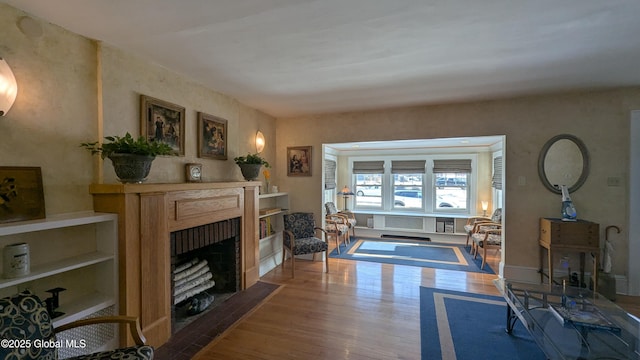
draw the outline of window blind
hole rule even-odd
[[[396,174],[425,174],[425,168],[426,160],[410,160],[408,161],[392,161],[391,173]]]
[[[453,159],[451,160],[434,160],[433,173],[472,173],[471,163],[471,159]]]
[[[325,179],[324,188],[328,190],[329,189],[335,189],[336,187],[336,162],[332,160],[325,160]]]
[[[353,174],[380,174],[384,173],[384,161],[353,161]]]
[[[493,165],[492,187],[498,190],[502,190],[502,186],[503,160],[501,156],[499,157],[494,158]]]

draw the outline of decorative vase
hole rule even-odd
[[[5,278],[14,278],[27,275],[30,273],[30,260],[29,245],[25,243],[18,243],[5,246],[3,250],[3,274]]]
[[[112,162],[116,175],[121,183],[140,183],[144,182],[150,171],[152,162],[155,158],[155,156],[115,153],[108,156]]]
[[[257,179],[260,173],[260,170],[262,166],[262,164],[238,164],[241,170],[241,172],[245,180],[250,181]]]

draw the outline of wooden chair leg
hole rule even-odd
[[[483,249],[483,256],[482,254],[483,259],[481,260],[483,260],[481,266],[481,270],[482,270],[486,262],[487,254],[487,246],[484,246]]]
[[[334,236],[336,244],[337,253],[340,254],[340,247],[339,234],[337,232],[332,234],[332,236]]]
[[[329,273],[329,257],[328,250],[324,252],[325,269],[326,272]]]
[[[291,254],[291,272],[292,278],[295,278],[295,261],[294,256],[295,255]]]

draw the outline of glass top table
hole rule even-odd
[[[498,278],[493,282],[508,303],[506,331],[511,334],[516,321],[520,320],[548,359],[608,359],[640,360],[640,320],[625,311],[601,295],[582,288],[568,287],[557,285],[520,283]]]

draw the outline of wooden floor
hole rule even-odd
[[[196,355],[194,359],[385,359],[420,359],[419,300],[419,286],[424,286],[485,294],[500,295],[492,282],[496,275],[351,261],[331,258],[329,275],[323,272],[322,263],[300,260],[296,262],[296,278],[291,280],[289,262],[283,271],[279,266],[260,280],[284,285],[252,312]],[[494,256],[490,260],[491,266],[497,270],[499,258]],[[628,302],[637,304],[637,298],[628,298]]]

